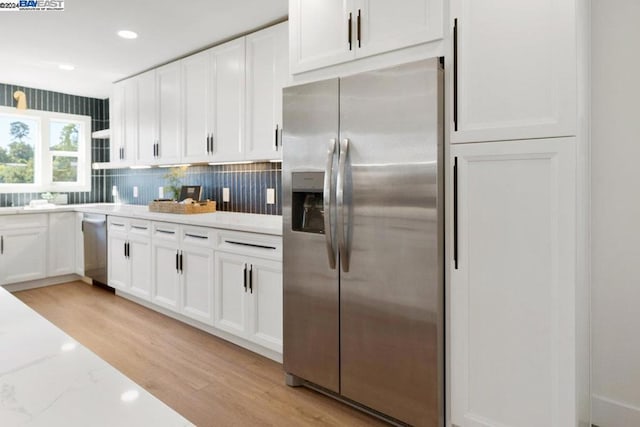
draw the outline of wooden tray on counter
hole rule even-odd
[[[164,213],[181,214],[190,214],[211,213],[216,212],[216,201],[205,201],[188,204],[181,204],[174,201],[154,201],[149,204],[149,211],[152,212]]]

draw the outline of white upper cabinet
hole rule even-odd
[[[404,0],[400,3],[384,0],[355,0],[356,6],[354,11],[356,30],[356,56],[363,57],[418,44],[428,41],[442,38],[443,26],[442,1],[414,0]]]
[[[182,145],[181,120],[181,93],[180,62],[175,62],[156,69],[156,80],[158,89],[157,118],[156,162],[164,164],[169,163],[176,163],[180,162],[181,149]]]
[[[348,61],[355,58],[355,51],[353,47],[353,0],[332,0],[324,1],[302,0],[289,0],[289,20],[290,30],[289,41],[291,73],[297,73]]]
[[[282,123],[282,90],[288,81],[288,23],[283,23],[246,36],[246,113],[245,156],[246,160],[269,160],[282,159],[280,141]]]
[[[133,78],[137,82],[139,94],[137,107],[138,117],[139,140],[136,153],[136,162],[140,164],[152,164],[155,160],[155,149],[157,141],[157,99],[156,70],[151,70]]]
[[[213,90],[215,94],[214,99],[213,146],[213,161],[231,161],[243,159],[244,151],[243,137],[244,131],[245,97],[245,38],[240,38],[211,49],[212,54],[214,78]]]
[[[213,91],[213,77],[211,51],[206,51],[187,57],[181,61],[182,65],[183,93],[184,98],[183,121],[184,145],[183,143],[182,162],[197,162],[208,158],[212,155],[213,101],[215,95]]]
[[[576,1],[570,0],[535,2],[524,0],[451,0],[453,57],[454,63],[450,87],[453,98],[452,107],[451,142],[469,142],[569,136],[576,134],[577,53],[576,40]]]
[[[443,38],[443,23],[442,0],[407,0],[400,3],[381,0],[330,0],[321,2],[312,0],[293,0],[289,2],[291,73],[295,74],[381,53],[403,48]]]
[[[110,162],[118,165],[125,166],[135,163],[135,153],[138,143],[138,85],[136,79],[129,79],[114,84],[110,104],[111,129],[110,146]]]

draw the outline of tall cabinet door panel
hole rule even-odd
[[[158,141],[157,156],[161,163],[176,163],[180,161],[180,157],[182,144],[181,123],[181,95],[180,62],[175,62],[156,69],[156,74],[158,89],[158,113],[157,117]]]
[[[451,162],[457,165],[457,235],[453,237],[452,248],[457,244],[458,261],[451,268],[450,298],[451,422],[459,426],[543,426],[557,427],[575,425],[576,321],[575,251],[576,243],[576,142],[574,138],[458,145],[452,147]]]
[[[182,60],[182,70],[184,102],[183,120],[184,128],[184,142],[182,156],[182,162],[194,162],[206,160],[211,150],[210,143],[211,113],[213,98],[211,79],[211,54],[208,50],[189,57]]]
[[[457,94],[457,128],[452,124],[451,142],[512,140],[576,135],[576,68],[576,2],[569,0],[534,2],[523,0],[452,0],[451,7],[452,27],[457,18],[457,79],[452,79],[452,93]]]
[[[76,243],[76,212],[49,213],[49,224],[48,233],[49,237],[48,246],[48,276],[54,276],[74,273],[75,269]]]
[[[247,278],[246,273],[248,270],[249,266],[245,258],[241,256],[222,252],[215,253],[215,266],[216,284],[215,288],[216,314],[215,326],[219,328],[241,336],[247,333]]]
[[[127,256],[126,246],[127,242],[127,235],[124,233],[110,231],[108,241],[108,285],[118,289],[128,290],[130,284],[129,262]]]
[[[353,0],[320,1],[310,0],[291,0],[289,4],[290,34],[290,57],[292,74],[352,60],[355,56],[355,46],[350,41],[354,27],[355,18],[352,13]],[[352,23],[350,30],[349,26],[349,18],[351,12]]]
[[[356,16],[360,15],[360,44],[356,36],[357,56],[368,56],[433,40],[442,38],[443,29],[442,0],[403,0],[401,8],[397,3],[386,0],[357,0],[354,12]]]
[[[138,129],[139,131],[136,158],[136,162],[141,163],[153,163],[155,159],[155,154],[154,145],[157,141],[157,97],[156,70],[151,70],[140,75],[134,78],[137,82],[139,94],[138,105]]]
[[[214,160],[218,161],[227,160],[237,160],[244,155],[243,140],[244,127],[245,59],[245,38],[240,38],[212,49],[215,69],[215,121],[213,125],[214,141]]]
[[[246,95],[246,126],[245,145],[246,153],[245,158],[259,160],[269,160],[281,158],[279,143],[279,132],[282,127],[282,90],[288,73],[287,48],[287,22],[259,32],[251,34],[246,37],[246,70],[247,74]]]
[[[152,300],[153,302],[173,310],[177,310],[179,294],[178,290],[179,282],[177,257],[178,253],[177,245],[167,242],[154,242],[152,246],[153,281]]]
[[[152,274],[151,267],[152,263],[151,256],[151,245],[150,238],[140,237],[131,234],[129,238],[129,251],[130,273],[130,291],[140,297],[149,300],[151,295],[151,282]]]
[[[183,260],[182,271],[182,313],[187,316],[213,326],[214,263],[213,250],[195,246],[184,245],[181,252]]]
[[[278,262],[255,259],[250,259],[251,264],[249,273],[250,287],[250,293],[253,297],[252,301],[253,307],[250,311],[252,315],[251,324],[251,340],[259,344],[278,352],[282,352],[282,313],[283,309],[282,302],[283,297],[282,290],[282,264]]]

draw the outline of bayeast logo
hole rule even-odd
[[[64,10],[64,0],[19,0],[6,2],[0,0],[0,11],[60,11]]]

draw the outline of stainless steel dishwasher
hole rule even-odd
[[[96,283],[100,285],[106,286],[108,281],[107,274],[107,215],[85,213],[83,217],[82,228],[84,239],[84,258],[85,276],[91,278],[94,284]]]

